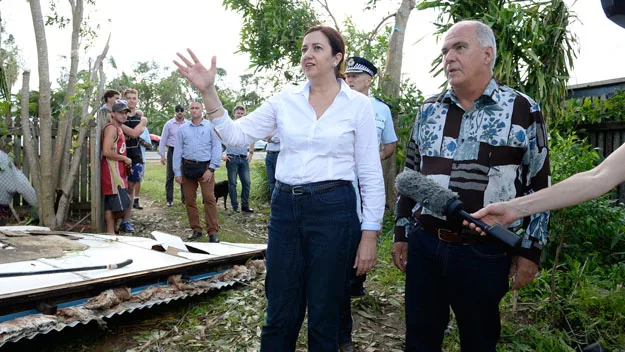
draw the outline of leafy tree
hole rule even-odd
[[[307,0],[222,0],[226,9],[231,9],[240,13],[244,20],[240,36],[239,51],[250,54],[251,66],[257,70],[272,70],[283,74],[282,78],[288,81],[303,77],[300,70],[292,70],[299,65],[300,48],[301,38],[308,28],[319,23],[315,12]]]
[[[108,49],[108,41],[102,53],[93,63],[89,72],[78,72],[80,45],[80,39],[95,32],[89,30],[83,20],[84,0],[69,0],[72,14],[70,20],[62,16],[56,11],[56,2],[50,2],[52,13],[45,23],[39,0],[30,0],[29,4],[32,16],[38,56],[39,88],[38,106],[38,116],[31,121],[29,103],[29,72],[24,72],[21,96],[21,118],[24,141],[24,148],[32,175],[32,181],[38,197],[40,218],[46,226],[55,229],[66,221],[73,185],[78,173],[82,148],[88,132],[89,108],[92,103],[92,96],[99,69]],[[50,85],[46,32],[44,23],[61,25],[72,25],[70,65],[63,103],[58,114],[58,135],[54,139],[52,133],[57,114],[51,107],[52,92]],[[72,149],[72,135],[75,126],[79,131],[76,147]],[[39,144],[33,138],[33,131],[39,131]],[[58,209],[55,214],[55,198],[59,194]],[[93,0],[87,0],[88,4],[93,4]]]
[[[17,80],[19,67],[19,53],[13,35],[6,33],[0,15],[0,116],[5,118],[0,120],[0,136],[4,137],[8,135],[8,129],[12,127],[11,111],[13,105],[11,93],[11,89]],[[0,138],[0,149],[7,151],[6,142],[4,138]]]

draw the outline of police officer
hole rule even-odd
[[[384,160],[391,156],[396,148],[397,137],[395,132],[390,109],[384,102],[374,97],[369,97],[373,108],[376,127],[378,144],[380,145],[380,159]],[[346,293],[341,307],[340,316],[339,351],[344,352],[350,352],[355,351],[351,338],[351,334],[353,325],[351,314],[350,296],[364,296],[366,292],[363,285],[367,275],[355,276],[350,280],[349,294]],[[372,81],[377,72],[377,68],[372,63],[365,59],[360,57],[349,57],[347,61],[345,73],[346,73],[346,82],[350,88],[368,96]]]
[[[393,154],[396,148],[397,137],[394,128],[390,109],[386,103],[374,97],[370,97],[371,103],[374,111],[378,142],[381,146],[380,151],[380,156],[381,160],[385,160]],[[351,88],[365,95],[369,96],[369,91],[373,78],[377,74],[377,69],[372,63],[365,59],[360,57],[350,57],[347,61],[347,67],[345,71],[347,77],[346,82]]]

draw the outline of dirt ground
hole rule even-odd
[[[228,335],[236,336],[231,340],[226,340],[223,348],[205,341],[211,338],[210,327],[202,327],[209,330],[198,340],[203,349],[196,349],[198,344],[190,344],[181,336],[197,336],[197,327],[193,321],[184,321],[186,314],[196,306],[210,304],[218,293],[212,293],[201,297],[112,318],[108,320],[106,330],[94,323],[40,336],[31,341],[21,341],[11,346],[4,346],[9,350],[96,351],[183,351],[192,350],[215,351],[248,351],[257,350],[259,338],[258,326],[246,332],[232,326],[224,320],[224,324],[216,323],[214,329],[221,329],[218,335],[223,340]],[[369,295],[353,300],[354,331],[353,338],[360,351],[402,351],[404,330],[403,311],[403,298],[401,294],[392,294],[373,283],[367,282]],[[143,196],[141,202],[144,209],[134,210],[132,217],[138,236],[150,237],[150,232],[156,230],[179,236],[185,239],[191,234],[182,204],[167,209],[162,202],[154,201]],[[220,238],[232,242],[266,243],[269,207],[265,204],[251,204],[256,210],[254,214],[242,214],[224,210],[221,199],[218,204],[220,223]],[[264,276],[247,285],[241,285],[226,293],[232,297],[259,296],[250,302],[250,309],[261,322],[265,315],[257,311],[263,312],[266,304],[264,293]],[[298,350],[305,351],[306,325],[303,326]],[[251,343],[243,345],[239,342],[241,334],[248,334]],[[171,333],[167,341],[163,341],[162,331],[169,331],[175,329],[174,338]]]

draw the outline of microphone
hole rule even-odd
[[[474,223],[481,228],[488,234],[502,241],[512,247],[516,247],[521,243],[521,238],[511,231],[499,224],[495,224],[490,226],[483,222],[474,218],[464,210],[464,204],[455,193],[423,175],[419,172],[407,170],[396,176],[396,189],[402,194],[414,200],[433,212],[440,215],[458,215],[463,219]]]

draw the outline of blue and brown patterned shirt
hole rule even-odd
[[[408,148],[405,169],[419,171],[441,185],[457,193],[465,205],[465,211],[474,212],[491,203],[508,200],[537,191],[550,185],[550,175],[547,136],[544,119],[537,103],[527,96],[504,85],[499,85],[493,78],[483,93],[475,102],[471,110],[464,111],[452,89],[425,101],[421,107],[416,118]],[[460,220],[448,220],[444,217],[436,215],[407,197],[400,195],[397,200],[396,213],[395,241],[406,241],[405,225],[411,217],[424,224],[460,232],[462,225]],[[548,228],[549,212],[544,212],[518,220],[509,227],[524,229],[524,246],[533,248],[531,255],[520,254],[537,262],[541,247],[548,241]],[[530,240],[534,245],[529,247]]]

